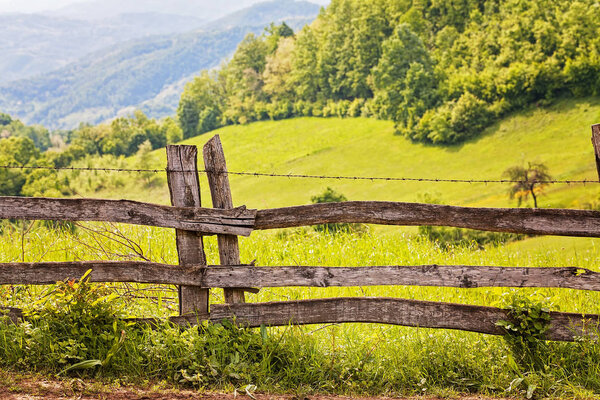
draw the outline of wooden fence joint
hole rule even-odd
[[[197,169],[197,146],[171,145],[166,147],[168,169],[167,178],[172,206],[200,208],[201,204],[199,180]],[[180,266],[197,265],[205,266],[207,264],[203,246],[202,235],[197,232],[177,229],[176,234],[177,249]],[[179,305],[180,315],[191,313],[208,314],[209,290],[192,286],[179,286]]]

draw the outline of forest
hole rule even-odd
[[[333,0],[311,25],[295,33],[286,25],[270,26],[261,36],[250,34],[241,42],[232,58],[217,70],[205,71],[186,86],[179,104],[177,115],[185,137],[191,137],[221,126],[267,119],[277,120],[297,116],[374,117],[394,121],[396,132],[415,141],[446,145],[462,142],[478,135],[488,126],[508,113],[532,104],[542,106],[564,96],[582,97],[600,93],[600,38],[598,34],[600,5],[594,0],[563,1],[557,0],[415,0],[375,0],[367,2],[358,0]]]

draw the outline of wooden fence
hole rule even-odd
[[[14,263],[0,263],[0,284],[50,284],[60,280],[80,277],[91,268],[90,280],[96,282],[135,282],[179,285],[180,316],[171,318],[173,322],[183,324],[231,319],[247,326],[357,322],[383,323],[419,327],[455,329],[492,334],[503,334],[495,322],[511,318],[507,310],[493,307],[391,298],[332,298],[262,303],[245,303],[244,291],[256,291],[252,288],[305,286],[310,287],[396,285],[432,286],[466,288],[491,287],[542,287],[600,291],[600,273],[576,267],[546,268],[446,265],[338,267],[306,266],[259,267],[241,264],[237,236],[249,236],[253,230],[275,229],[329,223],[362,223],[392,225],[425,225],[458,227],[501,232],[588,237],[600,237],[600,211],[555,209],[479,208],[410,203],[360,201],[318,204],[263,210],[250,210],[243,207],[233,208],[225,160],[219,137],[215,136],[205,145],[203,154],[214,208],[201,208],[196,146],[167,146],[167,174],[172,206],[122,200],[0,197],[0,218],[36,220],[83,221],[103,221],[175,228],[179,265],[132,261],[101,261]],[[551,312],[551,322],[546,339],[568,341],[595,331],[600,324],[600,315]],[[221,266],[207,266],[202,236],[217,234]],[[225,289],[225,304],[209,305],[208,288]],[[593,140],[600,172],[600,127],[593,126]],[[10,308],[6,310],[13,320],[22,317],[19,309]]]

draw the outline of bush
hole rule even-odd
[[[335,233],[340,232],[349,232],[353,231],[355,232],[363,230],[364,227],[360,224],[342,223],[334,223],[330,224],[322,224],[314,226],[314,230],[321,232]],[[310,197],[313,204],[321,203],[342,202],[349,200],[342,194],[337,192],[330,187],[327,187],[325,191],[319,195]]]
[[[349,105],[347,112],[347,116],[350,117],[357,117],[361,116],[362,108],[363,108],[365,103],[364,99],[356,98]]]
[[[544,340],[544,335],[548,331],[551,319],[547,301],[534,301],[523,295],[514,293],[510,293],[506,299],[510,317],[510,321],[502,320],[496,324],[505,330],[504,338],[512,352],[513,357],[520,367],[526,370],[539,371],[543,371],[546,364],[546,360],[548,356],[548,348]]]
[[[23,323],[30,327],[23,332],[23,340],[26,351],[22,363],[43,366],[50,369],[61,368],[65,370],[81,369],[100,365],[107,366],[122,344],[126,334],[126,325],[114,301],[117,296],[104,285],[93,285],[89,283],[88,271],[79,282],[72,280],[57,283],[48,297],[33,304],[25,312],[29,319]]]
[[[475,96],[469,93],[465,93],[456,101],[449,102],[434,110],[427,111],[413,130],[406,131],[406,135],[413,140],[418,141],[428,142],[436,144],[454,144],[462,142],[478,135],[493,121],[495,115],[491,110],[489,105]]]
[[[292,104],[286,101],[276,101],[278,102],[269,103],[267,106],[267,112],[270,119],[275,120],[279,120],[291,117],[293,109]]]
[[[499,245],[514,241],[521,240],[525,237],[525,235],[509,233],[481,231],[461,228],[425,226],[419,226],[418,231],[420,236],[425,237],[432,242],[437,243],[441,247],[447,249],[454,246],[473,246],[482,249],[487,245]]]

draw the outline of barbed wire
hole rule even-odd
[[[441,183],[481,183],[485,184],[500,183],[531,183],[531,181],[504,179],[476,179],[432,178],[400,177],[360,176],[325,175],[269,173],[261,172],[239,171],[227,171],[228,175],[252,176],[257,177],[273,177],[294,179],[298,178],[303,179],[353,180],[356,181],[399,181]],[[144,172],[155,173],[166,173],[170,172],[189,173],[224,173],[223,171],[207,170],[180,170],[158,169],[146,169],[98,167],[62,167],[40,166],[26,166],[0,165],[0,169],[11,169],[24,170],[28,169],[39,170],[57,170],[80,171],[115,172],[140,173]],[[535,183],[542,184],[599,184],[600,180],[592,180],[588,179],[578,180],[536,180]]]

